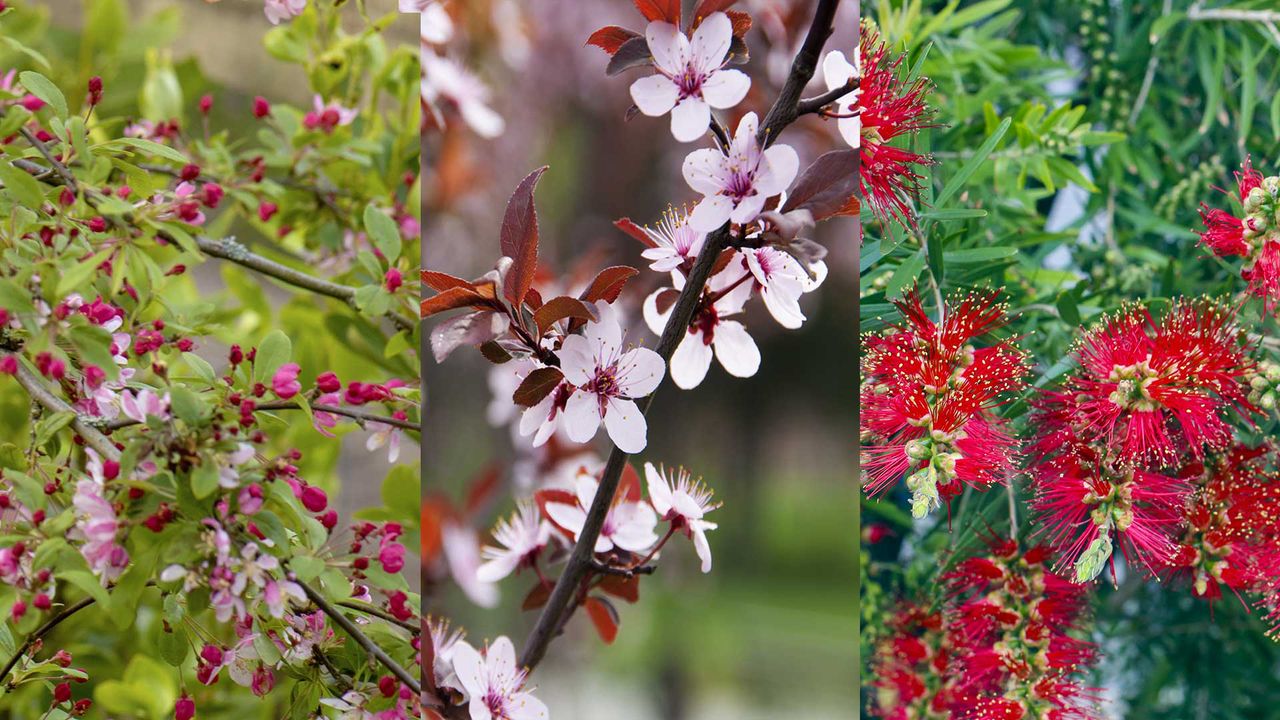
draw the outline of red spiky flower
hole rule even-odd
[[[1041,545],[1023,551],[1015,540],[991,536],[988,555],[967,558],[943,577],[952,595],[952,606],[946,615],[955,645],[954,684],[950,717],[956,720],[1030,719],[1085,720],[1100,717],[1095,691],[1082,685],[1078,674],[1096,659],[1096,647],[1073,636],[1086,605],[1083,588],[1051,572],[1046,566],[1050,553]]]
[[[904,322],[887,333],[864,337],[863,380],[860,409],[864,484],[872,495],[883,493],[905,475],[912,494],[912,513],[919,518],[961,492],[965,484],[982,490],[1005,481],[1012,470],[1016,443],[1005,424],[990,411],[1002,394],[1025,388],[1026,356],[1008,340],[980,348],[972,344],[1006,323],[1005,309],[994,291],[981,291],[945,304],[941,321],[935,323],[927,314],[915,291],[896,303]]]
[[[1235,173],[1238,189],[1238,195],[1244,217],[1240,218],[1222,209],[1210,208],[1202,202],[1200,212],[1205,229],[1201,234],[1201,243],[1219,257],[1241,256],[1245,259],[1241,271],[1241,277],[1248,282],[1249,292],[1256,297],[1262,298],[1266,312],[1274,312],[1280,305],[1280,177],[1264,177],[1252,167],[1250,159],[1246,158],[1241,167],[1241,171]]]
[[[871,666],[873,678],[870,683],[873,689],[870,709],[872,716],[886,720],[914,720],[918,718],[944,717],[951,704],[950,689],[954,682],[954,651],[940,611],[932,611],[925,606],[903,601],[887,622],[889,633],[876,644]]]
[[[1083,441],[1103,443],[1106,458],[1121,465],[1173,466],[1183,447],[1199,458],[1206,448],[1224,448],[1232,439],[1231,427],[1224,418],[1230,407],[1243,414],[1253,412],[1243,378],[1252,366],[1247,357],[1248,346],[1231,310],[1209,300],[1178,301],[1158,324],[1144,307],[1130,306],[1086,332],[1075,354],[1081,368],[1066,381],[1065,390],[1050,399],[1058,404],[1042,416],[1045,431],[1057,437],[1068,422]]]
[[[1243,599],[1243,594],[1255,594],[1273,624],[1280,621],[1280,521],[1280,473],[1267,468],[1275,459],[1274,448],[1266,444],[1255,448],[1237,443],[1228,450],[1188,464],[1182,474],[1196,489],[1184,507],[1185,529],[1169,565],[1173,577],[1190,577],[1193,595],[1213,601],[1223,596],[1224,586]]]
[[[904,54],[890,55],[888,47],[875,30],[864,23],[859,50],[863,72],[854,108],[861,122],[860,153],[860,188],[875,214],[885,223],[892,217],[904,225],[914,226],[910,203],[919,193],[922,176],[916,172],[916,167],[933,164],[933,158],[890,144],[893,140],[937,125],[931,121],[931,110],[924,100],[932,85],[923,77],[908,82],[903,71]]]

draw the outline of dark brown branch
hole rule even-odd
[[[816,113],[846,96],[858,88],[858,78],[853,78],[843,86],[834,89],[813,98],[804,99],[799,102],[797,110],[798,115],[802,115]]]
[[[64,608],[31,633],[4,666],[0,670],[0,680],[7,681],[9,674],[37,641],[41,639],[60,624],[82,610],[94,604],[94,597],[87,597]]]
[[[629,455],[615,446],[608,459],[594,500],[566,565],[525,645],[520,661],[530,672],[542,660],[549,645],[573,611],[571,606],[587,573],[592,570],[594,548]],[[767,146],[798,117],[802,91],[815,73],[823,47],[834,30],[834,18],[841,0],[819,0],[815,17],[780,95],[767,115],[757,137],[762,146]],[[709,235],[689,275],[664,328],[657,352],[667,366],[675,350],[687,334],[687,330],[700,301],[705,284],[720,253],[729,243],[730,229],[728,224]],[[641,413],[647,413],[653,398],[653,394],[636,402]]]
[[[363,422],[384,424],[410,431],[417,432],[421,430],[420,426],[410,421],[379,414],[337,406],[325,404],[310,404],[312,411],[332,413]],[[254,411],[298,410],[302,407],[296,403],[284,401],[259,404]],[[139,424],[137,420],[125,417],[101,424],[104,430],[115,430]]]
[[[421,624],[402,620],[387,612],[375,606],[357,601],[338,601],[336,605],[361,613],[374,616],[401,627],[419,636],[422,632]]]
[[[388,656],[385,651],[360,631],[351,620],[329,602],[317,591],[308,584],[299,582],[299,584],[308,598],[340,627],[372,657],[379,661],[382,665],[419,696],[422,692],[420,681]]]
[[[69,187],[73,192],[79,193],[78,184],[74,176],[64,164],[54,157],[52,153],[40,139],[24,125],[18,129],[20,134],[46,159],[65,185]]]
[[[760,126],[757,137],[762,146],[769,146],[779,137],[783,130],[799,117],[803,90],[813,78],[819,64],[823,48],[834,31],[834,20],[841,0],[819,0],[815,15],[801,48],[794,60],[788,77],[777,99]]]
[[[657,567],[650,565],[644,565],[632,568],[624,568],[616,567],[597,562],[593,560],[590,567],[595,572],[599,574],[623,577],[629,579],[638,575],[652,575],[655,571]]]

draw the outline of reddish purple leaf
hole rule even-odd
[[[802,173],[788,197],[786,204],[781,209],[783,213],[798,209],[808,209],[813,215],[815,222],[828,218],[841,212],[854,196],[857,184],[857,167],[855,150],[849,149],[829,152],[820,157]]]
[[[551,299],[537,309],[533,317],[541,335],[545,333],[554,323],[567,318],[576,318],[584,321],[594,319],[593,313],[582,300],[567,296],[560,296]]]
[[[641,37],[638,33],[618,26],[607,26],[599,29],[591,35],[586,44],[598,47],[606,52],[611,57],[616,54],[621,46],[631,39]]]
[[[514,305],[520,306],[531,285],[537,265],[538,251],[538,227],[533,195],[538,180],[548,168],[544,166],[526,176],[509,200],[501,229],[501,250],[503,255],[512,258],[513,262],[504,284],[504,297]]]
[[[513,401],[518,405],[526,407],[533,407],[539,403],[559,385],[563,378],[563,374],[559,369],[551,367],[537,368],[527,375],[515,391],[513,395]]]

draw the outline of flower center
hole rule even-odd
[[[674,81],[680,91],[680,100],[690,97],[701,97],[701,88],[706,79],[706,75],[701,72],[690,62],[682,73],[673,78]]]
[[[1159,374],[1150,367],[1148,359],[1132,365],[1114,367],[1108,379],[1117,383],[1114,391],[1108,396],[1111,402],[1121,408],[1140,411],[1152,411],[1158,406],[1149,391],[1151,385],[1159,378]]]
[[[747,170],[743,161],[737,160],[730,167],[730,176],[724,187],[723,193],[737,201],[756,194],[753,184],[754,178],[754,170]]]

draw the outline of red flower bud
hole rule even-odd
[[[253,101],[253,116],[260,119],[270,114],[271,110],[269,102],[264,98],[260,96],[256,96]]]

